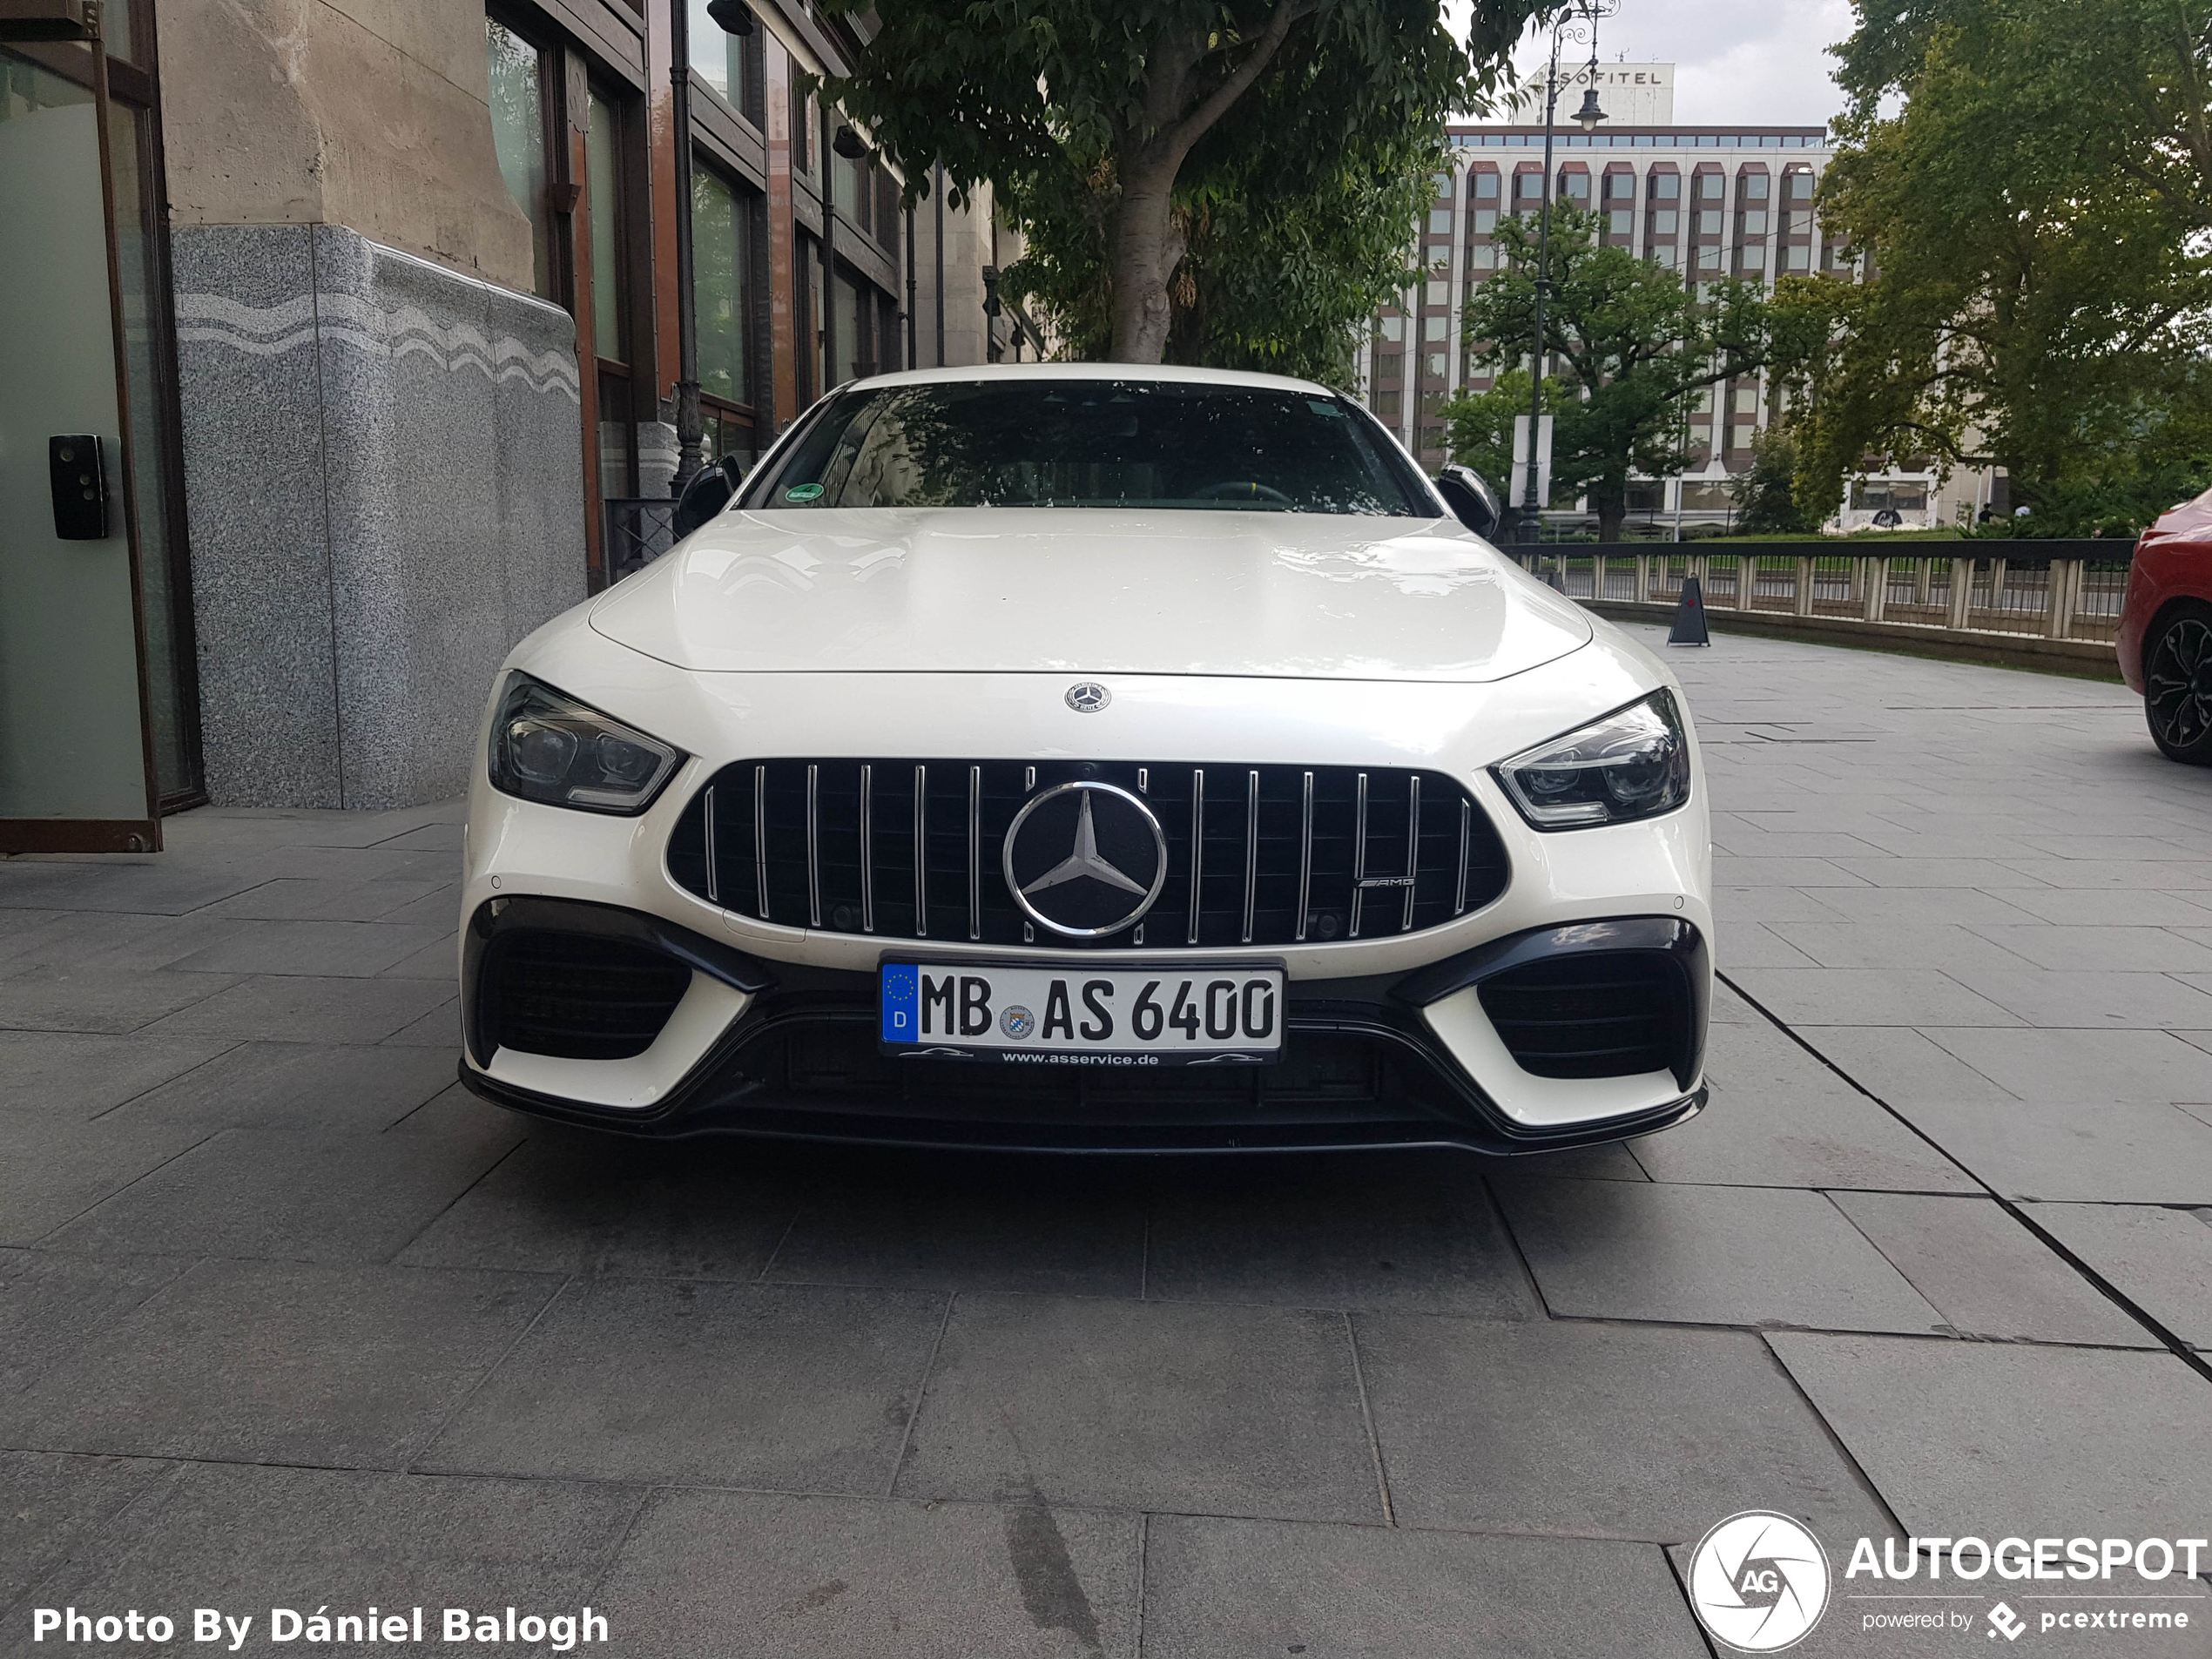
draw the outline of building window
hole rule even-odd
[[[707,13],[708,0],[689,0],[687,41],[690,67],[725,103],[759,125],[758,83],[758,37],[728,33]]]
[[[698,382],[703,395],[734,406],[752,404],[748,264],[752,198],[714,172],[695,153],[692,172],[693,264]]]
[[[600,493],[604,497],[631,496],[636,492],[629,341],[625,227],[622,185],[621,111],[596,90],[590,93],[586,150],[586,207],[590,261],[590,321],[597,369]]]
[[[1813,177],[1809,172],[1800,171],[1791,173],[1787,178],[1785,192],[1788,199],[1794,201],[1810,201],[1813,192]]]
[[[1785,251],[1785,268],[1791,273],[1803,273],[1810,271],[1810,246],[1800,244],[1789,246]]]
[[[1633,199],[1635,193],[1635,180],[1632,173],[1615,172],[1607,174],[1604,183],[1604,198],[1609,201]]]
[[[1476,233],[1487,234],[1494,233],[1499,212],[1494,208],[1479,208],[1474,211],[1473,218],[1473,229]]]
[[[1615,208],[1608,212],[1608,228],[1611,234],[1625,236],[1633,234],[1633,208]]]
[[[1743,246],[1739,251],[1741,269],[1747,273],[1761,273],[1765,269],[1765,248],[1762,246],[1752,245]]]
[[[1723,210],[1716,208],[1699,209],[1695,214],[1695,230],[1698,235],[1719,235],[1723,228]]]
[[[1650,215],[1650,232],[1656,236],[1675,236],[1678,230],[1678,212],[1673,209],[1654,209]]]
[[[1499,195],[1499,177],[1494,172],[1484,171],[1472,174],[1473,197],[1478,200],[1495,201]]]
[[[1764,210],[1745,210],[1741,215],[1741,225],[1740,234],[1746,236],[1764,236],[1768,230],[1767,215]]]
[[[1763,201],[1768,199],[1770,177],[1763,172],[1744,174],[1740,180],[1740,193],[1744,199]]]
[[[1561,196],[1586,206],[1589,200],[1590,176],[1585,172],[1566,172],[1561,175],[1560,188]]]
[[[1718,201],[1723,196],[1724,184],[1722,175],[1715,172],[1697,174],[1694,185],[1694,194],[1696,199]]]
[[[1681,179],[1677,173],[1655,172],[1649,177],[1647,193],[1652,200],[1679,200]]]
[[[1498,249],[1495,245],[1487,243],[1469,247],[1467,252],[1467,265],[1471,271],[1486,271],[1494,269],[1497,262]]]
[[[1445,340],[1448,337],[1449,320],[1448,316],[1436,315],[1424,319],[1423,336],[1426,341],[1433,341]]]
[[[1654,264],[1665,270],[1676,270],[1680,268],[1680,249],[1673,244],[1656,246],[1649,250],[1649,257]]]
[[[1449,209],[1437,208],[1431,210],[1428,216],[1428,231],[1431,235],[1447,235],[1451,233],[1453,214]]]
[[[556,298],[548,191],[545,78],[543,55],[537,48],[496,19],[486,17],[489,77],[489,100],[497,162],[509,194],[531,226],[534,266],[533,291],[543,298]]]
[[[627,282],[625,279],[625,225],[623,212],[621,117],[616,106],[595,90],[590,93],[586,154],[587,201],[590,246],[592,317],[595,353],[599,358],[629,363]]]
[[[1718,246],[1706,246],[1696,248],[1696,268],[1701,272],[1716,272],[1721,268],[1723,251]]]

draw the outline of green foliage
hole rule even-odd
[[[1730,493],[1735,509],[1735,529],[1745,534],[1811,533],[1819,529],[1818,523],[1804,513],[1792,495],[1797,463],[1796,448],[1784,428],[1771,425],[1752,440],[1752,466],[1730,482]]]
[[[1492,91],[1535,0],[1479,0],[1472,37],[1488,56],[1478,64],[1444,30],[1436,0],[877,0],[878,29],[853,77],[826,83],[827,94],[866,125],[918,192],[932,165],[942,165],[956,200],[986,180],[1029,246],[1012,283],[1048,314],[1073,354],[1156,361],[1163,356],[1343,375],[1341,335],[1404,276],[1404,243],[1446,113]]]
[[[1776,350],[1777,320],[1756,285],[1730,280],[1709,282],[1694,294],[1680,276],[1621,248],[1601,246],[1602,214],[1555,204],[1546,261],[1550,293],[1545,306],[1545,344],[1561,372],[1548,387],[1546,408],[1554,417],[1552,476],[1554,498],[1588,496],[1599,514],[1601,540],[1617,540],[1630,475],[1664,475],[1680,471],[1685,463],[1687,402],[1703,388],[1761,368]],[[1534,338],[1538,231],[1534,219],[1501,219],[1497,232],[1504,262],[1501,271],[1477,288],[1466,307],[1465,337],[1481,341],[1474,361],[1504,371],[1500,385],[1519,382],[1519,403],[1500,393],[1463,394],[1445,407],[1456,455],[1481,469],[1472,455],[1510,457],[1511,415],[1526,412],[1530,381],[1519,366]]]
[[[1842,151],[1822,186],[1824,227],[1867,256],[1868,281],[1785,281],[1777,307],[1804,320],[1804,353],[1786,368],[1810,396],[1797,403],[1797,499],[1809,514],[1825,516],[1853,473],[1912,457],[2007,469],[2014,499],[2035,506],[2039,522],[2077,525],[2154,512],[2169,502],[2172,481],[2197,475],[2212,449],[2212,385],[2200,368],[2212,342],[2212,268],[2202,233],[2212,222],[2205,74],[2212,10],[2202,0],[1861,0],[1859,29],[1839,51],[1854,110],[1840,125]]]

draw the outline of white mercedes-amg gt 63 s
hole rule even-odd
[[[516,1109],[643,1135],[731,1131],[907,1143],[1156,1150],[1430,1144],[1523,1152],[1649,1133],[1699,1109],[1711,975],[1709,821],[1696,743],[1675,679],[1638,644],[1524,573],[1459,520],[1488,520],[1456,480],[1451,503],[1361,407],[1318,385],[1261,375],[1104,364],[924,371],[851,383],[820,401],[743,480],[705,475],[722,504],[664,557],[524,640],[493,688],[469,812],[462,958],[467,1083]]]

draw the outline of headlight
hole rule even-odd
[[[1690,795],[1690,760],[1687,738],[1672,696],[1663,691],[1496,765],[1493,772],[1532,827],[1549,831],[1621,823],[1663,813],[1682,806]]]
[[[681,751],[614,719],[519,672],[511,675],[491,730],[489,760],[490,781],[503,792],[545,804],[615,815],[637,815],[648,807],[684,757]]]

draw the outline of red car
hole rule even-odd
[[[2118,660],[2128,685],[2144,696],[2148,725],[2156,745],[2170,759],[2193,765],[2212,765],[2212,491],[2168,510],[2141,536],[2134,553],[2117,640]]]

